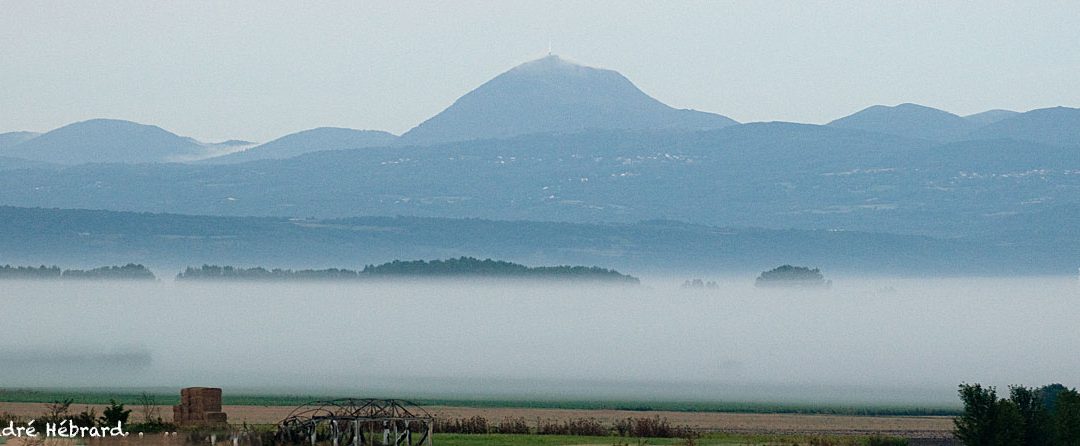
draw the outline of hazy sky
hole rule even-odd
[[[673,106],[717,112],[741,121],[780,120],[822,123],[873,104],[914,102],[965,114],[996,108],[1024,110],[1056,105],[1080,106],[1080,26],[1080,2],[1002,1],[958,2],[624,2],[448,2],[104,1],[0,1],[0,132],[18,130],[45,131],[78,120],[104,116],[155,124],[177,133],[207,140],[238,138],[264,141],[305,128],[327,125],[403,132],[446,107],[459,96],[512,66],[545,55],[550,40],[555,52],[571,61],[618,70],[649,94]]]

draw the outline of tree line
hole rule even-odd
[[[799,286],[830,287],[832,282],[825,279],[820,269],[801,266],[794,266],[789,264],[785,264],[761,273],[755,281],[755,285],[759,287],[784,286]]]
[[[613,270],[598,267],[570,266],[549,266],[531,267],[510,262],[487,259],[481,260],[470,256],[444,260],[418,260],[408,261],[396,260],[378,265],[366,265],[362,270],[337,269],[307,269],[301,270],[255,267],[248,268],[232,266],[204,265],[200,267],[188,267],[177,276],[177,280],[331,280],[394,277],[481,277],[539,279],[576,279],[607,282],[638,284],[640,279]]]
[[[155,280],[156,276],[147,268],[140,264],[131,263],[121,266],[104,266],[87,270],[75,269],[62,269],[57,266],[18,266],[6,265],[0,266],[0,279],[81,279],[104,280]]]
[[[959,395],[965,407],[963,413],[955,419],[954,436],[964,444],[970,446],[1037,446],[1080,445],[1080,393],[1059,383],[1036,388],[1029,388],[1021,386],[1010,386],[1008,398],[999,398],[994,387],[984,387],[979,384],[960,384]]]
[[[337,268],[315,269],[290,269],[255,267],[224,266],[204,264],[198,267],[187,267],[176,276],[176,280],[271,280],[294,281],[317,280],[348,280],[384,277],[475,277],[582,280],[615,283],[639,284],[638,278],[607,268],[563,265],[531,267],[511,262],[488,259],[481,260],[473,257],[462,257],[443,260],[419,260],[407,261],[397,260],[377,265],[369,264],[359,270]],[[87,270],[77,269],[62,269],[57,266],[0,266],[0,279],[89,279],[112,280],[155,280],[156,276],[145,265],[130,263],[122,266],[105,266]]]

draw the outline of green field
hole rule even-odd
[[[433,399],[417,398],[410,401],[423,406],[441,406],[495,408],[601,409],[643,411],[759,413],[792,413],[885,416],[889,415],[910,416],[953,416],[959,414],[959,408],[950,406],[926,407],[913,406],[801,404],[753,402],[690,402],[668,401],[578,401],[510,400],[488,399],[471,400],[467,399]],[[107,404],[111,400],[130,405],[136,404],[142,392],[137,390],[77,389],[0,389],[0,402],[33,402],[42,403],[71,399],[77,404]],[[223,395],[223,404],[230,405],[272,406],[296,406],[316,400],[334,399],[341,396],[312,395],[227,394]],[[155,396],[156,403],[163,405],[173,405],[179,402],[179,392],[167,392],[160,389],[146,392]]]

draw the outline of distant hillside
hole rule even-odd
[[[206,143],[208,144],[221,147],[226,147],[249,146],[253,146],[257,144],[250,141],[243,140],[231,139],[217,143]]]
[[[27,141],[40,135],[39,133],[22,131],[14,132],[0,133],[0,155],[3,155],[5,150],[17,144]]]
[[[281,159],[295,157],[306,153],[324,150],[333,150],[354,149],[377,146],[387,146],[393,144],[398,137],[387,132],[368,130],[358,130],[343,128],[323,127],[303,131],[287,135],[264,144],[238,152],[205,160],[212,163],[233,163],[265,159]]]
[[[988,139],[1005,138],[1023,141],[1030,141],[1061,146],[1080,147],[1080,109],[1063,107],[1054,107],[1034,110],[1001,120],[978,129],[971,133],[967,138],[974,139]]]
[[[458,99],[448,108],[402,135],[402,144],[421,144],[509,137],[537,133],[570,133],[593,129],[689,129],[694,130],[718,128],[736,124],[733,120],[719,115],[691,110],[674,109],[645,94],[626,78],[617,72],[578,65],[552,55],[516,67],[496,77]]]
[[[854,129],[936,141],[950,141],[960,139],[976,127],[976,124],[957,115],[940,110],[915,104],[906,103],[894,106],[875,105],[843,118],[832,121],[827,125],[839,128]]]
[[[985,126],[1020,114],[1019,112],[1009,110],[996,109],[970,115],[964,116],[965,119],[973,124],[977,127]]]
[[[1003,216],[1033,213],[1049,205],[1080,204],[1080,159],[1073,148],[1011,140],[969,141],[946,144],[826,126],[784,123],[754,123],[701,132],[655,131],[598,131],[561,135],[541,135],[420,147],[402,146],[311,153],[285,160],[262,160],[256,165],[83,165],[61,169],[11,170],[0,176],[0,205],[86,208],[216,215],[249,215],[330,218],[361,214],[586,222],[627,222],[663,218],[708,225],[874,231],[949,237],[995,232]]]
[[[38,161],[33,161],[19,158],[15,158],[0,156],[0,171],[4,170],[19,169],[49,169],[57,167],[59,165]]]
[[[783,263],[812,264],[834,273],[862,274],[885,273],[952,274],[965,273],[1006,274],[1073,274],[1079,248],[1074,229],[1054,233],[1047,244],[1032,240],[1029,233],[1006,239],[943,240],[925,237],[846,231],[772,230],[744,228],[724,228],[660,220],[623,224],[579,224],[544,222],[400,217],[363,217],[323,220],[243,217],[213,217],[185,215],[0,207],[0,262],[19,264],[101,264],[135,262],[176,270],[186,265],[223,264],[264,266],[267,270],[296,267],[319,269],[378,264],[397,258],[500,258],[515,263],[537,265],[601,265],[634,274],[673,272],[747,272],[748,281],[761,270]]]
[[[7,148],[2,153],[7,156],[59,164],[164,162],[190,157],[196,157],[204,151],[204,145],[190,138],[182,137],[164,130],[160,127],[119,120],[96,119],[72,124],[53,130]]]

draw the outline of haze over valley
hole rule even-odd
[[[651,276],[640,287],[471,281],[355,283],[4,282],[3,304],[19,305],[21,317],[7,322],[5,329],[23,335],[0,341],[0,354],[25,360],[0,362],[0,369],[8,386],[95,388],[179,386],[189,382],[213,382],[241,392],[314,395],[337,394],[390,394],[413,398],[713,402],[732,401],[904,407],[955,407],[954,390],[957,382],[977,380],[998,385],[1080,381],[1077,355],[1062,354],[1080,348],[1074,331],[1080,287],[1073,278],[989,279],[858,278],[838,276],[833,290],[759,289],[750,280],[722,279],[718,290],[681,289],[672,277]],[[361,342],[340,333],[394,333],[375,342]],[[1026,331],[1002,330],[1003,325],[1030,327]],[[45,318],[53,321],[45,331],[38,321]]]

